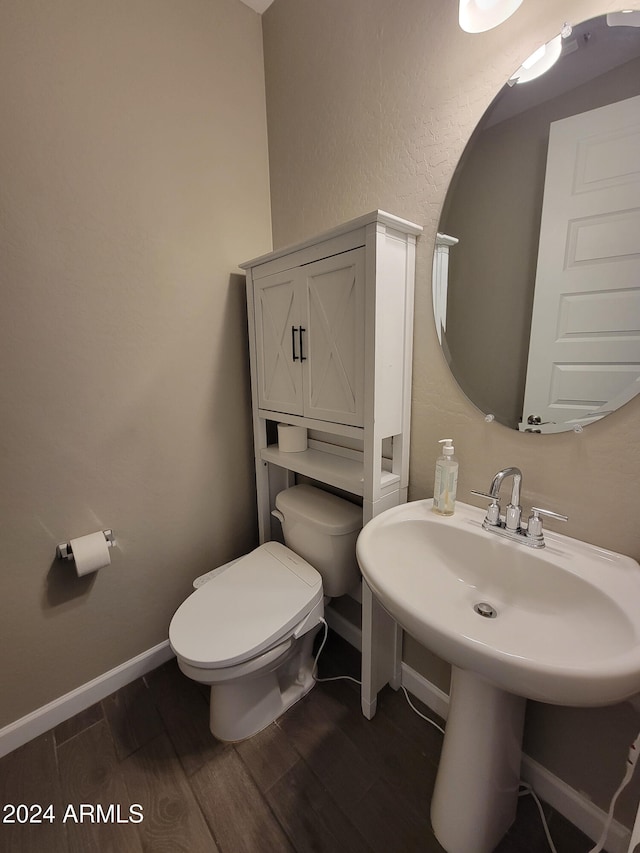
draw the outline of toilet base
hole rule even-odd
[[[313,643],[319,629],[319,625],[294,642],[289,654],[273,669],[258,674],[254,677],[239,679],[235,681],[212,684],[210,692],[210,730],[217,739],[226,742],[237,742],[253,736],[268,726],[310,691],[315,683],[313,676]]]

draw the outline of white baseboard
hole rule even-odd
[[[324,616],[330,628],[332,629],[340,636],[359,651],[361,651],[361,629],[349,621],[343,616],[329,606],[325,608]]]
[[[599,837],[607,817],[606,813],[584,795],[578,792],[526,754],[522,754],[522,779],[530,785],[539,797],[595,842]],[[402,662],[401,677],[402,685],[436,714],[446,720],[449,706],[449,696],[426,678],[406,664]],[[361,650],[361,630],[329,608],[325,614],[330,627],[352,645]],[[605,848],[608,853],[627,853],[632,832],[614,819],[609,831]]]
[[[406,664],[402,662],[401,669],[401,678],[402,684],[406,689],[430,708],[435,713],[445,720],[447,719],[449,706],[449,695],[443,691],[423,676]]]
[[[583,795],[576,791],[529,756],[523,755],[521,769],[522,779],[530,784],[540,798],[545,801],[585,834],[594,841],[598,840],[607,817],[605,812]],[[627,853],[631,835],[630,831],[620,823],[614,820],[609,830],[605,849],[611,853]]]
[[[0,758],[62,722],[72,717],[129,683],[144,675],[169,660],[174,656],[167,640],[148,650],[27,715],[0,729]]]

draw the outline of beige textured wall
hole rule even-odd
[[[197,574],[254,546],[256,535],[244,287],[236,264],[271,248],[261,18],[237,0],[61,0],[4,0],[0,6],[0,398],[3,406],[0,434],[0,637],[0,727],[166,639],[169,619]],[[110,526],[120,542],[111,566],[88,578],[76,579],[71,566],[54,562],[55,543]]]
[[[451,0],[322,0],[277,0],[263,17],[274,243],[280,247],[378,206],[424,225],[418,251],[410,495],[415,500],[431,495],[437,439],[453,434],[460,463],[459,498],[473,503],[470,488],[486,488],[493,473],[504,465],[517,464],[524,472],[524,503],[552,507],[571,516],[563,532],[640,559],[640,468],[639,399],[579,435],[571,433],[552,436],[523,435],[486,421],[455,385],[438,346],[432,315],[430,285],[431,257],[442,204],[454,167],[478,119],[509,74],[541,43],[556,34],[565,20],[582,20],[618,7],[616,0],[542,0],[523,4],[513,18],[497,29],[477,36],[463,33],[457,26],[457,4]],[[531,705],[526,744],[530,754],[578,789],[587,791],[598,804],[605,807],[622,774],[627,742],[640,726],[640,716],[627,703],[616,708],[575,710]],[[639,794],[636,786],[620,804],[619,814],[630,823]],[[409,663],[431,674],[434,663],[411,644]]]

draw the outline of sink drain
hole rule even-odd
[[[474,605],[474,611],[478,614],[486,618],[496,618],[498,614],[493,606],[486,602],[481,602]]]

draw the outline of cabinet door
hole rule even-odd
[[[364,248],[359,248],[300,267],[300,282],[306,314],[302,334],[304,382],[304,414],[311,418],[357,426],[363,426],[364,350]]]
[[[297,280],[298,270],[292,269],[256,280],[254,288],[258,390],[258,400],[260,408],[298,415],[303,415],[302,368],[299,350],[300,346],[299,333],[301,312],[299,303],[300,291]]]

